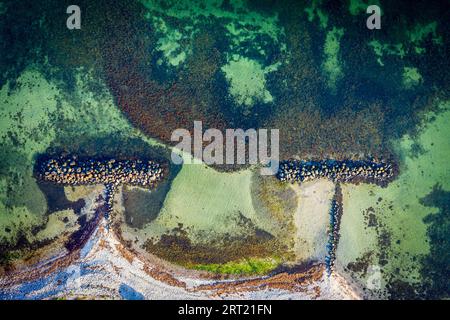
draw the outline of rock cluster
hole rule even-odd
[[[329,276],[333,270],[336,256],[336,251],[339,240],[340,235],[339,233],[341,217],[342,217],[342,206],[335,194],[335,196],[332,201],[330,211],[330,219],[328,233],[328,242],[326,247],[327,251],[327,254],[325,258],[326,269]],[[338,189],[336,193],[341,192]]]
[[[39,162],[37,166],[37,174],[41,180],[67,185],[79,185],[96,184],[119,185],[124,184],[148,187],[152,187],[164,177],[164,170],[159,164],[152,161],[130,160],[100,159],[81,159],[75,156],[63,157],[46,159]]]
[[[116,185],[110,183],[105,185],[105,203],[106,209],[104,213],[106,219],[109,219],[110,214],[112,213],[114,201],[114,196],[116,188]]]
[[[356,160],[358,161],[348,160],[341,161],[335,160],[311,161],[289,160],[281,161],[277,175],[278,179],[282,181],[297,182],[309,181],[320,178],[327,178],[335,182],[354,182],[356,183],[361,181],[381,184],[389,182],[394,177],[395,173],[394,167],[390,163],[382,162],[377,162],[369,160]]]

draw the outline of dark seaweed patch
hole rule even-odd
[[[289,254],[289,248],[271,234],[256,227],[251,220],[246,218],[241,214],[237,220],[238,225],[247,229],[246,233],[238,236],[229,234],[221,235],[214,235],[207,231],[199,231],[199,239],[208,239],[202,242],[193,242],[190,237],[188,231],[181,224],[176,228],[164,234],[158,239],[149,238],[142,247],[147,251],[169,261],[185,266],[191,267],[197,264],[225,263],[240,260],[244,258],[261,258],[277,256],[286,258]]]

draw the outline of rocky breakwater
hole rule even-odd
[[[79,158],[76,156],[59,156],[61,157],[42,158],[37,161],[36,170],[37,177],[43,181],[65,185],[70,185],[75,186],[80,185],[105,184],[105,206],[104,215],[107,220],[113,210],[114,196],[117,186],[125,184],[149,188],[156,187],[157,183],[163,179],[167,172],[167,168],[164,166],[152,161],[134,160],[119,160],[108,158],[95,159],[93,158]]]
[[[41,180],[64,185],[75,185],[110,184],[115,186],[123,184],[152,188],[164,177],[166,169],[159,164],[152,161],[132,160],[100,159],[85,159],[74,156],[62,157],[42,159],[37,162],[37,175]]]
[[[393,180],[397,172],[396,167],[392,164],[384,161],[364,160],[345,160],[341,161],[335,160],[310,161],[292,160],[286,160],[281,162],[277,174],[277,178],[282,181],[295,182],[299,183],[321,178],[327,178],[334,182],[355,183],[363,182],[366,183],[374,183],[383,186]]]

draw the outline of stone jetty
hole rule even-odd
[[[125,184],[153,188],[163,177],[165,173],[165,169],[159,164],[152,161],[107,159],[79,158],[76,156],[62,156],[60,157],[50,158],[38,160],[37,167],[37,175],[41,180],[65,185],[78,185],[101,184],[111,185],[112,191],[114,186]]]
[[[105,185],[105,203],[106,209],[104,213],[106,219],[109,219],[110,214],[112,213],[114,201],[114,196],[116,189],[116,185],[110,183]]]
[[[342,203],[342,193],[341,188],[338,182],[335,188],[335,193],[332,200],[329,215],[330,215],[328,231],[328,240],[326,248],[327,250],[327,254],[325,258],[325,264],[328,275],[332,275],[331,274],[334,269],[334,267],[336,256],[336,252],[340,236],[339,229],[340,231],[340,225],[343,212]]]
[[[393,164],[382,161],[379,162],[370,160],[346,160],[342,161],[334,160],[310,161],[291,160],[280,161],[279,169],[277,173],[277,178],[282,181],[295,182],[303,182],[321,178],[326,178],[336,182],[344,182],[357,183],[361,182],[385,185],[393,179],[396,173]]]

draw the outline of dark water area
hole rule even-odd
[[[40,189],[44,194],[47,201],[48,210],[47,214],[51,214],[58,211],[70,209],[73,209],[76,214],[80,216],[81,210],[85,205],[85,202],[82,198],[74,202],[70,201],[66,198],[64,190],[64,186],[54,184],[42,181],[38,181],[38,185]]]
[[[95,214],[92,218],[88,220],[86,215],[80,216],[77,221],[80,226],[80,228],[72,234],[70,236],[68,240],[65,244],[66,250],[72,251],[83,247],[97,227],[99,222],[103,217],[103,215],[108,213],[108,204],[104,202],[104,204],[96,208]],[[103,201],[104,199],[100,196],[96,201]]]
[[[130,227],[141,228],[147,223],[152,222],[158,216],[159,212],[162,207],[165,196],[161,196],[156,195],[157,191],[151,193],[146,191],[140,190],[129,190],[125,189],[123,192],[123,204],[125,208],[125,221]]]
[[[0,84],[16,78],[24,68],[33,63],[39,68],[46,57],[53,68],[43,70],[48,78],[59,79],[69,92],[74,82],[73,71],[80,66],[95,69],[98,77],[106,81],[118,105],[131,121],[150,135],[170,144],[170,133],[176,128],[192,128],[193,120],[203,120],[205,128],[279,128],[281,132],[281,154],[285,158],[298,154],[336,154],[345,157],[359,151],[375,155],[389,153],[388,139],[413,130],[420,120],[419,112],[430,107],[428,102],[435,97],[449,97],[448,28],[443,28],[449,18],[448,1],[419,1],[411,5],[409,1],[380,1],[384,12],[382,30],[367,30],[363,16],[349,14],[347,2],[325,1],[320,8],[328,17],[327,29],[323,30],[317,24],[305,21],[305,4],[297,1],[257,2],[249,1],[248,6],[257,13],[268,14],[278,13],[280,26],[287,30],[280,40],[286,42],[288,54],[282,51],[278,45],[261,34],[251,41],[241,43],[236,52],[266,65],[281,61],[283,66],[268,75],[267,87],[275,98],[273,103],[255,102],[250,113],[244,113],[229,96],[229,85],[220,67],[225,63],[230,40],[225,34],[225,20],[198,18],[197,24],[202,31],[191,40],[193,56],[187,58],[185,67],[179,70],[155,63],[162,55],[154,49],[158,36],[143,18],[146,9],[137,2],[107,1],[82,1],[77,4],[83,8],[83,28],[76,33],[65,29],[65,2],[48,0],[37,3],[29,1],[5,1],[8,11],[0,23],[3,56],[0,61]],[[340,45],[338,61],[342,68],[342,75],[333,91],[327,87],[322,66],[324,58],[323,48],[327,33],[333,27],[345,29]],[[413,45],[407,41],[406,30],[431,21],[438,22],[437,33],[444,39],[439,47],[428,38],[424,39],[425,54],[412,54]],[[375,52],[366,44],[371,40],[391,44],[404,43],[407,54],[401,58],[395,55],[383,54],[383,68],[377,64]],[[403,87],[402,76],[403,66],[413,66],[419,69],[424,81],[420,87],[408,91]],[[185,25],[185,20],[167,19],[169,24],[179,28]],[[254,42],[265,43],[263,55],[252,46]],[[346,139],[350,135],[360,136],[360,140],[354,146]],[[361,135],[365,125],[360,120],[373,127],[373,132]],[[36,18],[41,11],[46,13],[37,24]],[[309,128],[298,123],[311,121]],[[344,125],[353,119],[354,123],[350,126]],[[323,144],[315,149],[314,144]]]
[[[278,14],[279,24],[285,31],[278,41],[287,43],[286,53],[266,35],[257,35],[253,41],[245,40],[234,52],[255,60],[265,66],[282,61],[282,67],[268,74],[266,87],[274,97],[273,103],[255,102],[250,113],[244,114],[229,95],[229,84],[220,68],[225,64],[231,40],[226,34],[227,19],[201,18],[196,22],[201,31],[191,39],[192,55],[186,58],[186,67],[178,69],[156,64],[162,53],[155,49],[159,36],[144,17],[147,10],[138,2],[80,0],[77,4],[83,8],[83,29],[73,32],[65,28],[69,1],[46,0],[37,2],[29,1],[4,1],[5,13],[0,21],[0,78],[0,86],[10,80],[11,88],[23,70],[31,65],[43,73],[48,80],[56,80],[68,93],[75,89],[75,72],[78,67],[92,68],[98,80],[106,82],[118,105],[131,122],[148,134],[170,144],[170,133],[176,128],[192,128],[193,120],[203,120],[205,128],[279,128],[281,132],[281,154],[285,159],[297,154],[317,155],[336,154],[346,157],[359,152],[377,155],[390,152],[389,139],[413,131],[419,121],[422,111],[432,108],[430,101],[437,97],[449,98],[449,29],[445,27],[450,17],[447,1],[395,1],[379,1],[383,10],[382,29],[374,31],[365,28],[365,14],[350,15],[347,1],[322,1],[319,9],[328,16],[327,28],[321,29],[316,20],[309,22],[305,14],[306,4],[299,1],[247,1],[248,8],[263,15]],[[338,59],[342,68],[342,76],[333,91],[327,87],[322,65],[324,60],[324,44],[327,34],[333,27],[345,29],[340,45]],[[436,45],[428,35],[421,45],[426,51],[422,54],[416,54],[406,32],[418,25],[437,22],[436,33],[442,37],[442,45]],[[382,57],[383,68],[377,62],[377,56],[367,43],[372,40],[392,45],[403,42],[406,52],[404,57],[384,53]],[[402,83],[402,72],[404,65],[416,67],[424,79],[422,85],[406,90]],[[161,15],[171,27],[182,28],[188,22]],[[254,43],[264,43],[264,54],[255,49]],[[224,2],[221,8],[233,12],[232,3]],[[365,125],[372,127],[374,131],[366,134]],[[101,148],[104,141],[97,141]],[[348,136],[356,136],[351,142]]]
[[[170,158],[170,149],[158,146],[151,146],[146,142],[139,138],[130,138],[119,134],[115,135],[101,136],[103,135],[88,137],[90,136],[79,136],[78,139],[74,139],[72,134],[66,134],[57,138],[44,153],[36,158],[39,162],[54,155],[75,155],[81,158],[89,158],[127,160],[152,160],[166,166]]]

